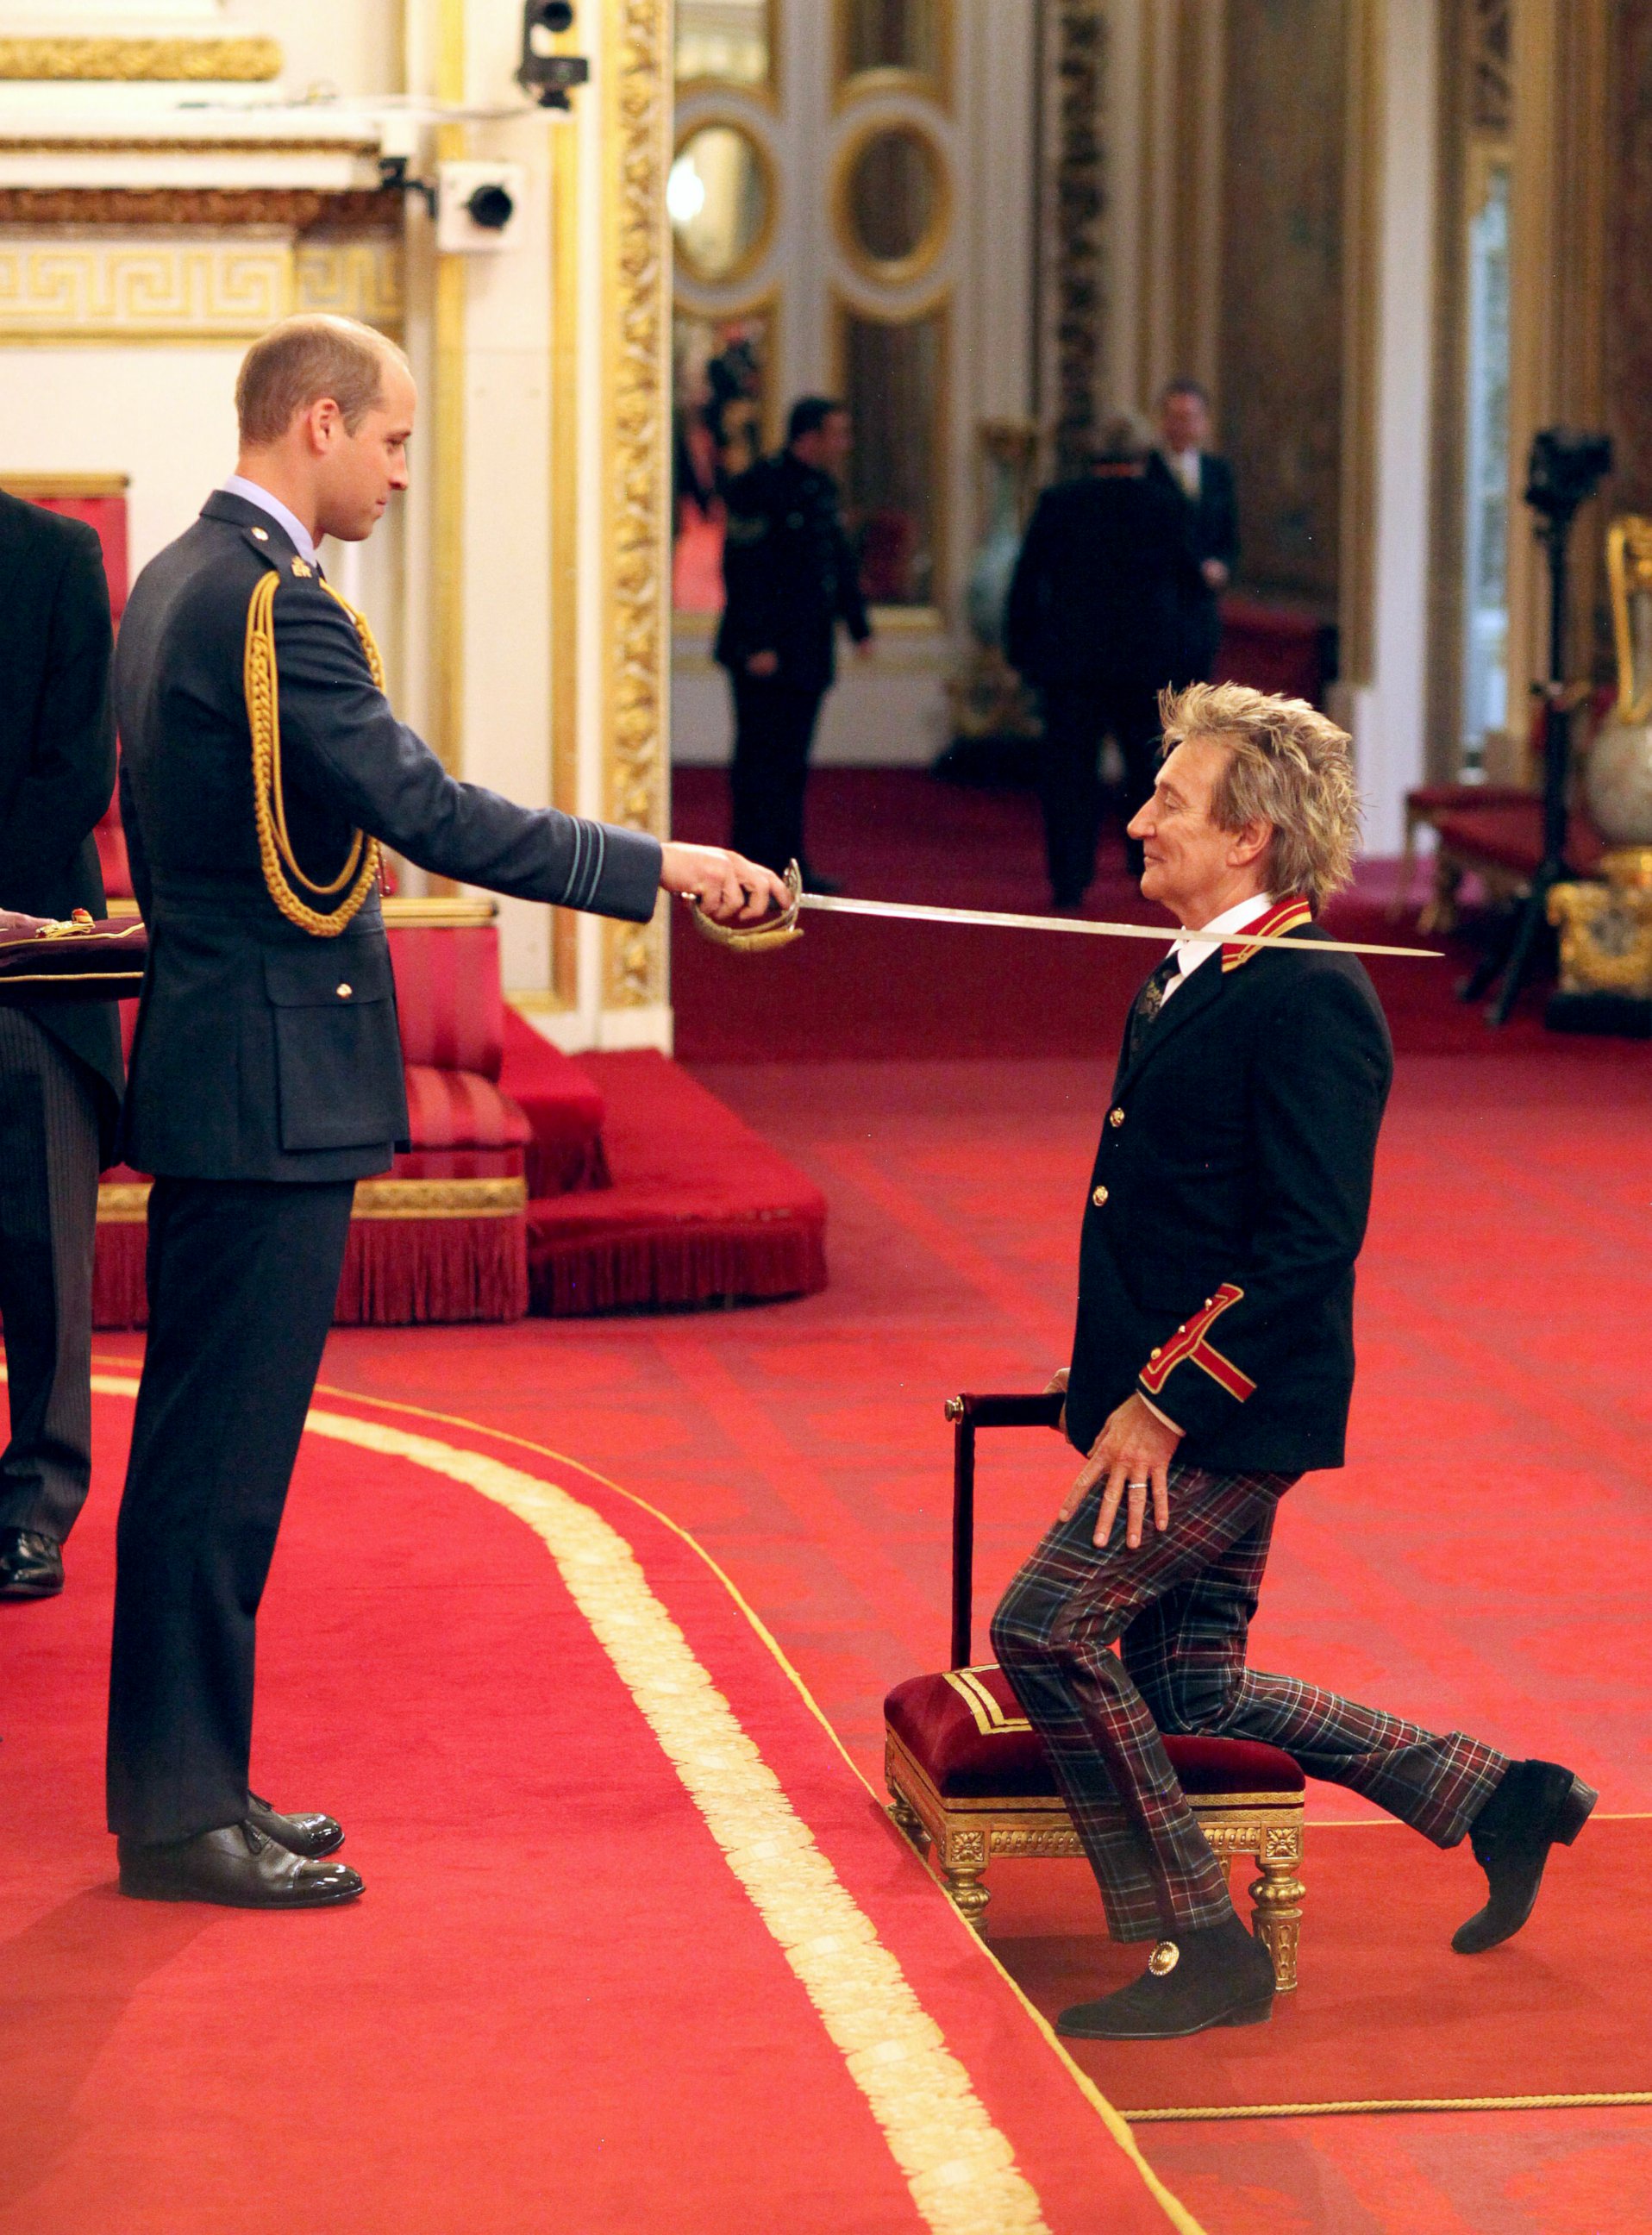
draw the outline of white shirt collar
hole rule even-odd
[[[1274,906],[1274,896],[1264,893],[1241,901],[1197,928],[1203,933],[1225,934],[1243,929]],[[1167,993],[1212,956],[1221,952],[1216,941],[1190,938],[1183,933],[1171,949],[1177,964],[1178,974],[1167,989]]]
[[[307,528],[281,501],[260,485],[238,474],[232,474],[221,486],[223,490],[259,508],[278,523],[291,540],[298,554],[312,567],[318,564],[315,546]]]

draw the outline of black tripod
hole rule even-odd
[[[1537,516],[1536,532],[1547,556],[1550,587],[1548,681],[1540,687],[1544,705],[1544,851],[1527,895],[1513,912],[1505,935],[1498,940],[1461,990],[1464,1000],[1478,1000],[1501,977],[1503,985],[1487,1015],[1490,1024],[1503,1026],[1546,943],[1548,894],[1553,886],[1574,875],[1566,858],[1570,787],[1570,737],[1573,697],[1563,681],[1569,595],[1569,545],[1576,515],[1611,466],[1610,438],[1553,427],[1539,430],[1533,439],[1524,499]]]

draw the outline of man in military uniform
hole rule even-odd
[[[62,1545],[83,1505],[91,1477],[90,1355],[93,1266],[99,1167],[111,1161],[123,1078],[116,1007],[112,1002],[41,1001],[28,1007],[0,1006],[0,1307],[9,1379],[10,1437],[0,1456],[0,1600],[43,1599],[63,1587]],[[109,599],[98,537],[90,527],[0,492],[0,938],[31,933],[39,919],[106,912],[93,829],[108,806],[115,779],[115,748],[108,686],[112,646]]]
[[[322,537],[365,538],[406,481],[416,392],[401,351],[348,320],[306,317],[279,325],[248,353],[237,383],[240,464],[190,529],[142,571],[125,616],[116,665],[123,817],[151,948],[126,1112],[127,1159],[154,1177],[148,1214],[149,1331],[121,1520],[109,1717],[108,1808],[127,1893],[292,1909],[351,1899],[363,1882],[329,1856],[344,1835],[329,1817],[281,1815],[248,1791],[255,1617],[338,1282],[356,1180],[386,1170],[407,1123],[390,961],[376,888],[380,841],[431,871],[521,897],[646,921],[660,889],[698,892],[716,917],[760,916],[780,889],[771,874],[735,856],[515,804],[454,778],[389,708],[370,631],[327,584],[316,553]]]
[[[808,396],[791,408],[786,449],[738,477],[729,488],[724,560],[725,602],[714,655],[730,673],[736,716],[731,780],[732,845],[741,853],[780,871],[794,858],[806,865],[803,823],[809,757],[822,702],[835,677],[836,626],[842,620],[860,652],[869,646],[871,632],[855,559],[839,515],[837,477],[851,447],[849,414],[832,399]],[[828,889],[816,875],[805,874],[811,889]]]
[[[1341,1467],[1354,1373],[1353,1297],[1393,1051],[1369,977],[1353,955],[1321,950],[1313,912],[1350,875],[1359,813],[1348,737],[1307,705],[1229,685],[1194,686],[1164,705],[1167,759],[1133,827],[1146,850],[1143,894],[1220,942],[1178,942],[1141,991],[1130,1019],[1085,1213],[1072,1361],[1051,1386],[1065,1388],[1065,1432],[1085,1458],[1053,1527],[1009,1588],[993,1623],[1000,1662],[1045,1744],[1102,1891],[1113,1937],[1157,1943],[1146,1973],[1121,1991],[1063,2013],[1059,2029],[1085,2038],[1166,2038],[1269,2015],[1273,1965],[1234,1913],[1225,1878],[1181,1790],[1160,1734],[1199,1733],[1268,1743],[1293,1755],[1307,1773],[1360,1792],[1444,1848],[1468,1836],[1488,1878],[1488,1902],[1453,1937],[1459,1953],[1481,1953],[1517,1932],[1531,1912],[1551,1844],[1576,1838],[1597,1797],[1567,1767],[1509,1758],[1460,1732],[1442,1736],[1304,1682],[1248,1668],[1245,1650],[1279,1500],[1305,1471]]]

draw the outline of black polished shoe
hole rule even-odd
[[[61,1593],[64,1579],[60,1544],[37,1531],[15,1528],[0,1530],[0,1599],[36,1600]]]
[[[1275,1985],[1272,1959],[1236,1915],[1216,1926],[1186,1931],[1156,1944],[1146,1972],[1124,1989],[1098,2001],[1069,2008],[1055,2022],[1058,2034],[1076,2039],[1180,2039],[1214,2026],[1257,2024],[1269,2018]]]
[[[122,1838],[118,1843],[121,1893],[142,1899],[199,1902],[242,1908],[290,1910],[338,1904],[357,1897],[364,1889],[359,1874],[342,1864],[300,1858],[266,1836],[250,1821],[205,1832],[181,1843],[152,1846]]]
[[[344,1841],[343,1826],[329,1816],[318,1813],[283,1814],[257,1795],[249,1794],[247,1820],[266,1837],[294,1855],[308,1859],[319,1859],[335,1852]]]
[[[1597,1802],[1598,1794],[1566,1766],[1541,1760],[1529,1760],[1512,1762],[1469,1828],[1472,1852],[1487,1875],[1490,1896],[1485,1905],[1458,1930],[1451,1943],[1456,1953],[1482,1953],[1510,1938],[1524,1925],[1533,1909],[1551,1845],[1573,1843]]]

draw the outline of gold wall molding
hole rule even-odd
[[[294,257],[285,240],[232,240],[218,242],[66,242],[57,246],[0,242],[0,344],[239,339],[255,336],[292,309]]]
[[[1384,143],[1387,94],[1385,68],[1388,0],[1356,0],[1347,18],[1347,107],[1343,192],[1342,411],[1339,499],[1338,603],[1340,680],[1354,687],[1370,683],[1374,667],[1379,359],[1384,186]]]
[[[664,833],[668,777],[670,261],[664,192],[671,151],[672,97],[669,0],[608,0],[603,33],[608,187],[605,335],[610,433],[606,463],[606,798],[610,818],[624,826]],[[664,1004],[666,992],[665,926],[659,914],[648,926],[612,924],[606,932],[606,1000],[617,1009]]]
[[[404,259],[401,240],[382,238],[366,240],[299,242],[294,252],[293,305],[296,311],[337,313],[384,330],[400,330],[405,313]]]
[[[0,38],[0,81],[56,81],[145,82],[265,82],[279,77],[285,59],[279,42],[270,38],[146,38],[95,36]]]
[[[564,812],[577,814],[580,803],[580,342],[579,332],[580,187],[579,141],[572,130],[553,130],[551,136],[551,255],[552,265],[550,396],[550,800]],[[551,912],[549,1008],[566,1011],[578,1004],[578,916],[564,908]]]
[[[125,497],[129,488],[129,476],[124,474],[10,473],[0,469],[0,488],[11,495],[31,499],[47,496],[68,499],[103,499]]]
[[[278,226],[302,233],[324,226],[330,232],[401,233],[402,196],[372,190],[335,193],[309,188],[102,188],[0,187],[0,225],[94,229],[141,227],[154,230],[178,226],[224,228]],[[107,143],[100,143],[98,154],[108,152]]]
[[[1049,400],[1054,419],[1055,469],[1061,475],[1079,470],[1092,446],[1098,412],[1105,313],[1104,145],[1102,134],[1111,22],[1089,0],[1060,0],[1047,20],[1043,62],[1052,161],[1045,188],[1053,237],[1043,321],[1052,339],[1053,358]]]

